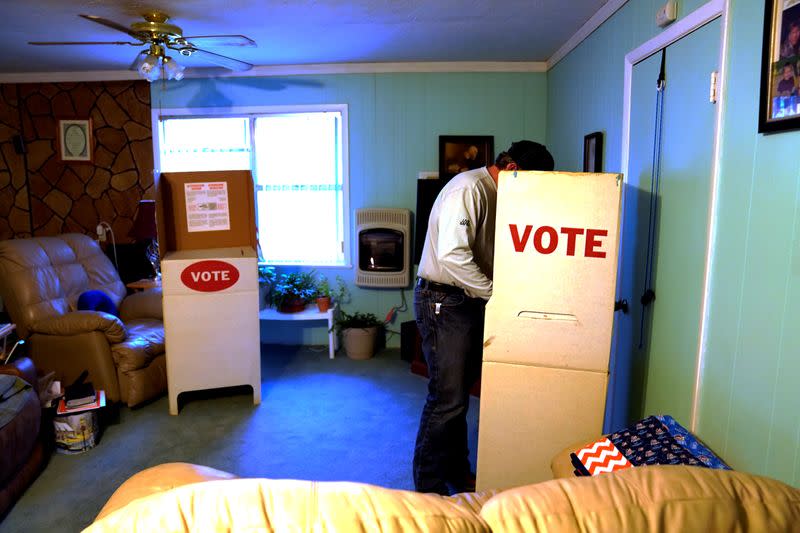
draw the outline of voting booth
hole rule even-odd
[[[622,176],[617,174],[593,174],[550,172],[501,172],[499,182],[497,204],[493,294],[486,307],[483,354],[477,470],[477,489],[501,489],[551,479],[550,459],[565,447],[584,438],[588,442],[601,434],[608,381],[617,265]]]
[[[253,181],[249,171],[163,173],[157,185],[158,197],[159,243],[161,254],[163,305],[169,404],[169,414],[178,415],[178,397],[182,392],[243,385],[252,386],[254,404],[260,404],[261,393],[258,285]]]

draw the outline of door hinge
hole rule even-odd
[[[718,71],[712,71],[710,78],[710,94],[709,92],[710,99],[710,103],[715,104],[717,103],[718,95],[718,90],[717,86],[718,82]]]

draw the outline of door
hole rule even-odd
[[[710,76],[718,67],[722,21],[718,18],[666,47],[665,64],[666,86],[663,99],[660,184],[655,203],[651,284],[656,299],[646,308],[640,303],[645,287],[650,216],[656,118],[656,84],[661,64],[661,51],[634,65],[631,88],[630,157],[625,190],[618,298],[627,300],[629,313],[616,312],[614,349],[611,359],[611,376],[604,431],[614,431],[634,420],[654,414],[669,414],[687,427],[691,422],[699,339],[701,328],[714,150],[716,106],[709,101]]]

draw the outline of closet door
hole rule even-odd
[[[612,362],[612,381],[605,430],[613,431],[633,420],[654,414],[669,414],[688,427],[691,417],[701,326],[714,152],[716,106],[709,99],[711,73],[718,70],[721,29],[720,19],[716,19],[667,47],[665,58],[666,88],[663,97],[661,146],[660,185],[655,198],[655,218],[651,221],[651,178],[653,174],[656,115],[656,84],[661,64],[661,51],[633,66],[630,130],[630,159],[625,191],[619,294],[628,301],[630,314],[617,313],[615,322],[616,348]],[[645,308],[640,299],[647,288],[655,291],[655,300]],[[646,281],[649,240],[653,249],[649,288]]]

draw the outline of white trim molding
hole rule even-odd
[[[563,45],[546,61],[547,71],[552,68],[562,59],[575,49],[597,29],[626,4],[628,0],[609,0]]]
[[[0,84],[28,83],[82,82],[135,80],[140,78],[137,72],[126,70],[105,70],[101,71],[61,72],[0,73]]]
[[[227,71],[217,68],[208,69],[202,68],[186,68],[186,78],[262,77],[302,75],[350,74],[399,73],[505,72],[542,73],[547,71],[547,63],[541,62],[508,61],[506,62],[427,62],[405,63],[401,62],[391,63],[345,63],[257,66],[246,72]],[[40,72],[0,74],[0,83],[42,83],[135,80],[140,78],[137,72],[129,70],[106,70],[102,71],[67,72]]]

